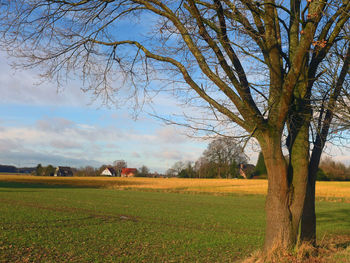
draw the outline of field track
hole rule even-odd
[[[189,192],[200,193],[223,194],[237,193],[240,194],[258,194],[265,195],[267,192],[267,180],[222,179],[192,179],[170,178],[131,178],[109,177],[71,177],[67,178],[63,177],[42,177],[23,175],[0,174],[0,181],[7,182],[17,182],[38,184],[61,185],[66,185],[77,187],[87,187],[113,189],[129,189],[150,190],[172,192]],[[316,187],[316,195],[318,199],[334,201],[345,201],[350,202],[350,182],[317,182]]]

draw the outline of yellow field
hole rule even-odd
[[[133,189],[156,190],[179,192],[198,192],[218,194],[236,193],[249,194],[266,194],[267,190],[267,180],[222,179],[195,179],[165,178],[131,178],[109,177],[42,177],[23,175],[16,175],[0,174],[0,181],[34,183],[40,183],[58,185],[67,185],[81,187],[92,187],[114,189]],[[317,182],[316,189],[316,195],[318,198],[337,201],[337,199],[350,200],[350,182]]]

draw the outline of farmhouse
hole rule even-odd
[[[110,167],[108,167],[104,169],[101,174],[103,176],[116,176],[116,172],[114,168]]]
[[[136,175],[137,171],[137,169],[135,168],[122,168],[121,175],[121,177],[134,177]]]
[[[73,175],[73,173],[70,167],[58,166],[55,171],[54,176],[59,176],[72,177]]]

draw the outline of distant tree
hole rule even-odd
[[[202,176],[200,177],[207,178],[216,178],[218,176],[217,171],[217,165],[213,162],[209,162],[209,161],[205,163],[204,164],[201,168],[202,172]]]
[[[317,174],[317,179],[320,180],[341,181],[343,181],[350,180],[350,167],[345,166],[343,163],[333,160],[329,157],[325,157],[321,162],[320,165],[320,169],[322,169],[323,173],[324,174]]]
[[[182,168],[178,174],[178,177],[183,178],[193,178],[197,177],[197,175],[192,164],[193,163],[189,161],[185,163],[184,162]]]
[[[240,170],[240,165],[242,164],[246,164],[246,162],[238,163],[234,160],[229,164],[228,171],[228,173],[229,177],[234,178],[238,178],[243,177],[240,175],[239,168]]]
[[[94,176],[98,175],[97,172],[97,171],[94,167],[90,166],[87,166],[84,168],[85,172],[85,176]]]
[[[38,176],[43,176],[44,174],[44,169],[41,164],[38,164],[36,167],[35,171],[35,175]]]
[[[267,172],[264,160],[264,157],[262,152],[260,152],[258,158],[254,173],[254,175],[259,176],[263,175],[267,175]]]
[[[138,177],[146,177],[148,176],[150,172],[148,167],[144,165],[138,170],[139,172],[137,174]]]
[[[216,166],[216,177],[221,177],[228,178],[237,177],[238,175],[237,168],[239,164],[247,162],[247,158],[244,152],[242,147],[236,139],[227,137],[222,137],[216,139],[209,143],[208,147],[203,153],[203,160],[206,160],[207,163],[211,163],[211,166]]]
[[[183,169],[183,171],[182,169],[178,175],[179,178],[189,178],[189,174],[187,173],[186,169]]]
[[[124,160],[117,160],[113,162],[113,166],[116,171],[118,177],[119,176],[121,175],[121,172],[123,168],[127,168],[127,162]]]
[[[166,176],[171,177],[190,178],[194,178],[198,177],[198,176],[193,165],[191,161],[185,161],[187,162],[179,161],[178,161],[174,163],[174,164],[171,168],[167,170],[166,175]]]
[[[44,171],[44,175],[47,176],[53,176],[55,172],[56,168],[51,165],[49,165],[43,169],[46,171]]]
[[[170,168],[166,171],[165,175],[168,177],[176,177],[177,175],[175,170],[171,168]]]
[[[215,163],[211,162],[206,158],[203,156],[201,156],[195,163],[194,168],[198,176],[198,178],[213,178],[217,176]]]
[[[316,180],[319,181],[329,181],[329,179],[324,171],[320,168],[319,169],[316,176]]]
[[[76,170],[74,174],[76,176],[91,177],[100,175],[99,170],[94,168],[95,167],[89,166],[85,166],[87,167],[82,167]]]
[[[179,174],[185,167],[185,166],[184,162],[180,161],[176,161],[178,162],[175,162],[173,166],[169,169],[168,168],[167,175],[175,176],[179,176]]]

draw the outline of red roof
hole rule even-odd
[[[137,169],[135,168],[122,168],[122,169],[121,173],[124,174],[136,173],[137,171]]]

